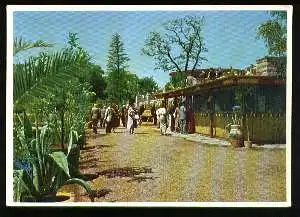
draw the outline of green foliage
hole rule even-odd
[[[29,159],[31,158],[30,152],[32,148],[27,145],[32,140],[34,136],[33,134],[31,122],[29,120],[27,115],[25,112],[18,114],[14,114],[13,121],[14,128],[13,129],[14,138],[13,136],[14,147],[14,159],[18,159],[22,160]]]
[[[119,34],[115,33],[112,37],[112,42],[111,40],[110,47],[108,52],[107,71],[109,72],[113,72],[117,71],[118,72],[122,71],[124,72],[128,67],[127,62],[130,60],[125,52],[124,44],[123,43]]]
[[[52,152],[50,146],[52,143],[52,133],[53,131],[50,126],[46,125],[41,128],[41,133],[36,132],[36,137],[29,142],[26,146],[31,157],[27,159],[31,166],[33,172],[32,176],[23,170],[14,170],[14,197],[15,201],[22,201],[26,200],[23,196],[28,196],[37,201],[41,201],[45,196],[51,195],[55,196],[55,195],[59,188],[66,184],[73,183],[78,184],[82,186],[87,190],[91,197],[91,201],[93,199],[91,190],[87,183],[82,180],[77,179],[73,179],[70,177],[68,164],[67,160],[67,156],[62,152]]]
[[[257,37],[260,38],[264,39],[266,46],[268,49],[268,53],[271,55],[281,56],[286,54],[286,48],[287,26],[287,15],[285,11],[273,11],[271,12],[270,12],[272,19],[265,22],[259,26],[257,33]]]
[[[63,88],[68,80],[76,79],[76,75],[81,72],[80,70],[87,62],[87,57],[80,54],[80,53],[68,50],[61,52],[56,52],[52,54],[41,53],[36,57],[30,57],[28,61],[26,61],[22,64],[14,64],[14,103],[19,104],[26,103],[32,100],[37,97],[39,98],[46,97],[49,93],[53,92],[58,88]]]
[[[39,48],[46,47],[53,47],[53,44],[50,44],[41,40],[33,41],[35,42],[30,41],[26,41],[21,37],[19,38],[15,38],[13,44],[13,54],[14,56],[18,53],[22,51],[28,50],[29,49],[36,48],[41,47]]]
[[[140,78],[139,81],[139,93],[141,94],[152,93],[158,90],[158,85],[154,79],[152,78],[154,77],[143,77],[145,78]]]
[[[166,91],[173,90],[175,88],[172,83],[173,82],[169,81],[165,84],[164,88]]]
[[[206,58],[200,55],[204,52],[207,52],[203,41],[202,30],[203,32],[204,17],[194,16],[185,16],[187,17],[175,19],[167,22],[163,25],[165,31],[163,33],[155,32],[151,32],[145,42],[144,48],[142,50],[142,54],[149,56],[154,57],[156,64],[156,69],[161,69],[165,71],[172,71],[185,72],[189,69],[194,70],[201,65],[202,61],[206,60]],[[185,76],[182,76],[181,81],[185,80]],[[182,87],[185,82],[182,82]],[[182,74],[185,75],[186,73]]]
[[[106,93],[110,102],[115,102],[119,104],[123,102],[124,98],[127,94],[128,93],[124,92],[128,88],[126,85],[128,82],[128,74],[126,70],[128,67],[127,63],[129,59],[125,51],[123,42],[121,40],[120,35],[116,33],[116,34],[113,35],[108,54],[107,69],[107,84]]]
[[[181,72],[176,72],[175,74],[171,76],[169,80],[166,84],[165,86],[165,90],[170,90],[183,87],[185,86],[184,79],[184,72],[180,71]]]
[[[14,64],[14,160],[22,160],[30,164],[32,172],[32,176],[22,170],[14,170],[14,192],[16,201],[24,200],[24,196],[29,196],[38,201],[49,194],[55,194],[60,187],[66,183],[73,182],[81,185],[91,193],[89,186],[81,180],[71,179],[69,168],[68,156],[74,143],[78,142],[78,138],[84,134],[84,127],[90,104],[92,97],[96,94],[91,91],[91,87],[88,76],[91,68],[90,58],[86,51],[78,45],[76,34],[70,34],[69,43],[71,47],[54,53],[41,53],[35,57],[31,57],[23,63]],[[57,144],[59,143],[68,145],[67,156],[62,152],[52,152],[50,144]],[[32,126],[30,120],[34,116],[35,123],[35,127]]]
[[[81,83],[85,82],[89,83],[91,85],[91,89],[90,90],[95,93],[95,98],[103,99],[104,97],[104,92],[107,85],[105,80],[103,76],[104,74],[104,72],[101,67],[95,64],[91,63],[90,62],[84,70],[85,72],[83,73],[81,78],[79,79]]]
[[[78,42],[79,38],[77,37],[78,33],[75,33],[69,32],[68,41],[69,46],[70,44],[71,49],[75,49],[79,47],[80,47]]]

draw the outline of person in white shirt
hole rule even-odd
[[[106,133],[111,133],[111,125],[112,115],[111,106],[108,106],[105,113],[106,130]]]
[[[180,107],[179,109],[179,113],[180,129],[180,133],[182,134],[186,134],[186,115],[187,117],[186,112],[186,108],[183,102],[182,102]]]
[[[165,106],[165,102],[162,102],[161,106],[160,107],[157,111],[157,114],[159,122],[161,135],[165,135],[166,133],[167,119],[166,114],[167,112]]]
[[[134,107],[134,102],[130,102],[128,110],[127,126],[127,130],[128,129],[130,134],[134,134],[135,122],[136,121],[135,118],[136,113]]]

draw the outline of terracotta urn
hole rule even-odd
[[[244,140],[240,125],[231,125],[230,131],[229,134],[229,138],[230,142],[233,147],[243,147],[244,145]]]

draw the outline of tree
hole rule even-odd
[[[268,49],[268,53],[271,55],[280,56],[284,56],[286,53],[286,48],[287,26],[287,15],[285,11],[271,11],[270,14],[272,18],[272,19],[267,21],[259,26],[257,33],[257,38],[259,39],[260,38],[264,39],[266,46]]]
[[[152,78],[154,77],[143,77],[145,78],[140,78],[139,81],[139,93],[142,94],[151,93],[156,91],[157,89],[158,91],[158,85],[154,79]]]
[[[126,101],[128,101],[136,96],[140,89],[139,84],[139,79],[137,75],[129,72],[125,72],[125,77],[124,81],[121,86],[121,90],[123,93],[123,103]]]
[[[96,93],[96,98],[103,98],[104,96],[104,91],[106,87],[106,84],[104,78],[103,79],[104,72],[101,67],[95,64],[91,63],[90,63],[88,67],[88,75],[87,80],[92,87],[91,90],[92,91]]]
[[[103,98],[104,94],[104,90],[106,86],[103,76],[104,72],[100,66],[93,63],[89,62],[87,65],[86,64],[82,70],[84,70],[84,74],[83,72],[80,77],[80,82],[86,82],[90,84],[91,86],[91,91],[95,92],[96,94],[95,98]],[[68,39],[68,43],[69,47],[66,49],[70,49],[72,51],[76,51],[81,54],[81,55],[86,56],[90,59],[90,57],[87,51],[81,47],[78,41],[79,40],[78,33],[75,33],[69,32]]]
[[[145,42],[144,48],[142,49],[142,53],[149,56],[154,57],[156,64],[156,69],[161,69],[165,71],[174,71],[178,72],[181,76],[181,86],[184,86],[184,79],[188,70],[194,71],[198,67],[201,65],[202,61],[204,61],[207,59],[200,54],[207,51],[204,44],[202,34],[204,21],[204,17],[194,16],[188,16],[172,20],[165,23],[163,25],[165,33],[151,32]]]
[[[23,51],[34,48],[51,47],[53,47],[53,44],[50,44],[46,42],[41,40],[33,41],[26,41],[21,37],[19,38],[15,38],[13,44],[13,54],[14,56],[18,53],[22,51]]]
[[[107,85],[106,92],[110,101],[114,101],[115,102],[120,103],[124,100],[123,96],[124,96],[123,88],[125,79],[126,79],[126,70],[129,66],[127,64],[129,60],[128,56],[125,52],[124,45],[119,34],[115,33],[112,38],[108,54],[107,69],[108,74],[107,81]]]
[[[174,87],[171,81],[169,81],[165,84],[164,89],[167,91],[174,89]]]
[[[71,169],[70,165],[74,166],[73,161],[69,162],[71,150],[74,143],[78,144],[78,134],[84,130],[85,117],[79,109],[83,107],[87,107],[88,98],[91,94],[85,86],[77,81],[80,70],[88,64],[89,58],[82,53],[68,49],[52,53],[47,53],[43,52],[34,57],[32,56],[23,63],[14,64],[13,70],[14,100],[14,107],[18,106],[22,106],[23,120],[17,110],[19,109],[14,109],[13,121],[14,125],[14,171],[13,175],[14,197],[14,201],[20,201],[24,199],[23,196],[29,196],[36,200],[41,200],[50,195],[55,195],[60,187],[66,184],[79,184],[87,190],[93,200],[92,191],[88,184],[81,179],[71,178]],[[57,132],[57,127],[58,107],[61,107],[62,114],[61,127],[61,137],[62,149],[64,149],[66,126],[68,125],[69,134],[67,139],[68,149],[66,155],[64,152],[51,150],[51,146],[55,140]],[[20,51],[36,47],[47,47],[50,45],[40,41],[37,43],[22,42],[15,40],[14,47],[14,55]],[[28,112],[35,117],[35,128],[34,131],[26,113],[26,107]],[[21,144],[23,154],[15,152]],[[82,131],[77,131],[76,124],[81,126]],[[38,116],[44,116],[44,121],[38,120]],[[56,103],[51,104],[49,99],[54,99]],[[44,108],[48,108],[47,113],[44,113]],[[18,167],[17,162],[23,162]],[[56,92],[60,93],[55,95]]]

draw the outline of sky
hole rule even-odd
[[[54,49],[60,49],[66,45],[69,32],[78,33],[79,41],[81,47],[85,48],[92,57],[92,61],[101,66],[102,69],[106,70],[107,55],[113,33],[119,33],[124,44],[125,51],[130,59],[129,64],[129,71],[136,73],[139,77],[152,76],[157,82],[159,86],[163,86],[169,79],[169,73],[159,70],[155,70],[155,63],[153,57],[141,55],[141,50],[144,44],[148,34],[152,31],[161,31],[163,22],[189,15],[196,16],[204,16],[205,20],[203,28],[203,38],[208,51],[204,56],[209,60],[202,64],[202,68],[215,67],[222,67],[245,68],[251,64],[255,64],[256,59],[263,57],[267,55],[267,50],[263,40],[256,38],[257,29],[260,24],[271,18],[267,11],[15,11],[13,15],[13,37],[22,37],[27,40],[43,40],[49,43],[55,43]],[[31,55],[34,51],[21,53],[17,57],[17,59]]]

